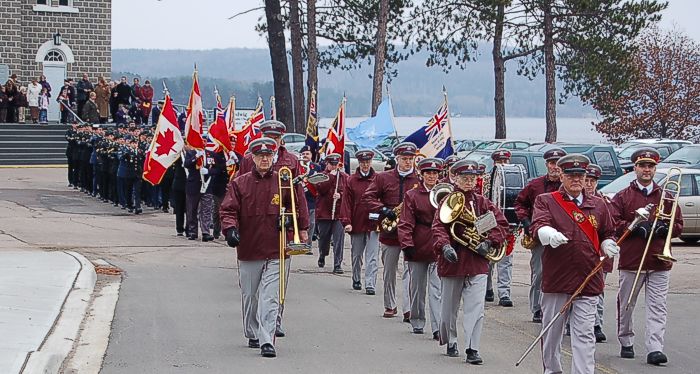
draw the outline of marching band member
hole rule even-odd
[[[314,185],[318,193],[315,212],[319,235],[319,242],[318,240],[319,251],[318,266],[322,269],[325,265],[325,257],[329,254],[331,239],[333,242],[334,258],[333,265],[333,273],[338,274],[343,274],[342,265],[344,246],[344,231],[343,226],[340,221],[340,207],[343,196],[343,191],[347,182],[348,175],[342,171],[342,164],[340,166],[341,154],[333,153],[326,156],[326,170],[323,172],[328,175],[329,180]]]
[[[430,192],[437,183],[444,162],[437,158],[425,158],[418,163],[418,167],[423,183],[417,188],[410,190],[405,194],[404,203],[398,226],[398,234],[400,245],[409,268],[410,292],[410,322],[414,334],[423,334],[426,321],[425,305],[426,291],[427,285],[430,311],[430,325],[434,340],[438,340],[439,329],[440,297],[441,282],[437,274],[436,255],[433,249],[433,237],[431,233],[431,228],[436,209],[430,203]]]
[[[454,176],[451,168],[456,162],[460,160],[459,156],[455,155],[451,155],[444,159],[444,166],[443,171],[441,174],[441,178],[440,183],[453,183]]]
[[[273,157],[273,168],[276,172],[283,166],[290,168],[294,177],[299,176],[298,167],[298,158],[287,150],[282,143],[282,136],[286,131],[286,127],[283,123],[276,120],[267,120],[260,125],[260,130],[265,138],[266,137],[275,140],[278,149]],[[238,176],[242,175],[252,170],[254,166],[253,158],[253,154],[246,154],[242,160],[237,175]]]
[[[533,209],[536,197],[544,193],[557,191],[561,185],[560,178],[561,171],[557,165],[557,161],[567,153],[563,150],[555,148],[545,152],[543,156],[546,162],[547,171],[547,175],[536,178],[530,181],[518,195],[514,204],[517,217],[521,221],[524,233],[533,239],[531,240],[536,240],[529,228],[532,219]],[[542,262],[541,262],[543,247],[539,242],[531,250],[530,269],[531,267],[531,285],[529,295],[529,299],[530,309],[533,314],[532,322],[542,323],[542,313],[540,304],[541,294],[542,272]]]
[[[392,170],[379,173],[372,182],[362,197],[362,204],[366,206],[371,213],[380,213],[380,218],[398,219],[398,214],[393,210],[402,203],[406,192],[418,186],[421,182],[414,170],[414,160],[417,150],[415,144],[408,142],[403,142],[396,145],[393,150],[398,166]],[[382,231],[379,236],[379,241],[382,245],[382,260],[384,267],[384,318],[392,318],[397,314],[395,290],[399,256],[401,251],[396,230],[389,233]],[[404,320],[408,320],[410,316],[410,303],[408,295],[408,275],[407,266],[405,266],[402,278],[404,292],[403,297]]]
[[[510,297],[511,293],[512,271],[512,253],[503,257],[499,262],[495,264],[497,276],[497,283],[499,301],[499,305],[505,307],[512,307],[513,303]],[[491,174],[490,181],[494,180],[493,174],[496,170],[496,166],[510,163],[511,152],[505,149],[499,149],[490,154],[494,164]],[[494,302],[494,296],[492,279],[492,275],[494,264],[490,262],[487,283],[487,288],[485,301]],[[508,240],[515,240],[509,232]],[[493,201],[494,196],[486,196]]]
[[[279,283],[280,249],[279,236],[273,234],[279,230],[280,203],[291,207],[289,196],[280,196],[280,191],[277,172],[272,169],[272,161],[277,145],[273,139],[261,138],[251,142],[249,149],[253,156],[254,166],[252,170],[230,181],[220,212],[222,227],[228,246],[237,247],[237,256],[239,268],[239,282],[241,289],[244,331],[250,348],[261,348],[262,357],[275,357],[274,338],[279,308]],[[309,221],[308,212],[301,187],[297,186],[295,190],[295,196],[301,240],[306,241]],[[288,256],[285,265],[289,267]]]
[[[547,326],[600,260],[603,255],[613,257],[620,251],[614,239],[615,231],[611,215],[602,199],[588,195],[583,186],[589,159],[582,154],[570,154],[559,159],[557,164],[563,174],[561,178],[562,185],[558,191],[539,195],[535,201],[530,232],[538,237],[544,248],[542,255],[542,292],[541,303],[543,315],[542,326]],[[598,297],[603,292],[604,284],[603,274],[600,270],[584,288],[580,296],[573,301],[569,314],[571,329],[572,373],[593,373],[595,368],[595,346],[594,327]],[[542,359],[545,373],[562,373],[560,358],[562,337],[565,322],[563,318],[557,320],[542,338]]]
[[[489,261],[479,253],[486,253],[493,247],[499,247],[504,243],[508,227],[508,223],[501,211],[487,199],[474,191],[477,177],[480,173],[477,162],[469,160],[461,160],[452,166],[455,176],[455,191],[461,191],[465,196],[465,207],[472,207],[477,218],[492,211],[497,225],[488,232],[488,239],[480,243],[473,249],[466,248],[451,237],[448,226],[440,221],[439,214],[435,214],[432,225],[434,249],[438,258],[438,274],[442,282],[441,297],[441,311],[439,337],[441,345],[447,344],[447,355],[454,358],[459,355],[457,345],[457,319],[460,303],[463,299],[463,322],[466,351],[466,362],[477,365],[483,363],[479,350],[484,314],[484,301]]]
[[[672,262],[661,260],[656,256],[662,253],[667,235],[672,229],[672,237],[679,237],[684,226],[681,211],[677,209],[673,227],[670,229],[667,221],[659,219],[654,232],[650,232],[653,219],[638,225],[633,234],[622,246],[618,267],[619,271],[619,290],[617,302],[618,324],[618,338],[621,345],[621,358],[635,358],[634,346],[633,314],[637,297],[643,287],[645,291],[646,317],[645,345],[648,353],[646,362],[653,365],[667,364],[668,358],[663,352],[667,313],[667,298]],[[662,188],[653,181],[660,155],[656,150],[644,148],[636,151],[631,157],[637,179],[624,189],[618,192],[612,200],[611,210],[617,225],[618,234],[632,219],[633,211],[650,203],[654,203],[657,209],[662,197]],[[632,287],[649,235],[653,236],[642,269],[641,278],[633,291]],[[627,304],[631,292],[633,294],[632,303]],[[670,208],[665,213],[670,214]]]
[[[365,271],[365,290],[367,295],[374,295],[378,268],[379,235],[376,222],[369,219],[369,209],[361,201],[362,196],[376,176],[376,172],[372,167],[372,160],[375,154],[372,150],[365,149],[354,153],[360,165],[355,173],[348,178],[341,205],[340,219],[344,227],[345,232],[349,233],[351,241],[352,275],[352,287],[356,290],[362,290],[361,273],[364,255],[367,263]]]
[[[601,167],[595,164],[589,164],[586,170],[586,175],[584,185],[587,195],[599,197],[603,199],[607,205],[610,203],[609,199],[598,191],[597,186],[602,173]],[[607,338],[602,329],[603,324],[604,302],[604,291],[599,296],[596,318],[594,328],[594,333],[597,343],[601,342],[605,342]],[[604,281],[607,277],[607,274],[613,271],[613,258],[606,258],[603,268],[604,276]]]
[[[316,208],[316,198],[318,194],[313,184],[307,182],[305,177],[302,183],[309,211],[310,223],[308,244],[311,245],[316,226],[315,210]],[[312,161],[313,154],[312,154],[311,149],[308,145],[304,145],[300,150],[300,154],[301,160],[308,164],[308,175],[311,176],[317,172],[321,172],[321,166]],[[306,173],[304,166],[300,166],[299,174],[303,174]],[[309,255],[313,254],[310,250]]]

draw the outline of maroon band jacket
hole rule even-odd
[[[242,175],[230,181],[220,209],[222,232],[226,232],[233,227],[238,228],[240,236],[240,243],[236,250],[238,259],[244,261],[267,260],[279,258],[279,235],[278,224],[281,202],[291,212],[289,189],[285,191],[280,199],[277,171],[271,170],[262,175],[255,169],[250,172]],[[307,230],[309,226],[309,216],[305,197],[301,185],[296,185],[294,190],[299,230]]]
[[[273,165],[273,170],[278,172],[281,167],[286,166],[291,169],[293,177],[297,176],[299,172],[299,160],[295,155],[286,150],[285,146],[280,146],[277,152],[277,161]],[[241,176],[253,170],[255,166],[252,153],[247,153],[240,163],[239,171],[238,169],[236,176]]]
[[[533,209],[537,196],[546,193],[557,191],[561,185],[561,181],[550,181],[547,175],[545,175],[534,179],[529,182],[518,195],[515,201],[514,206],[517,218],[521,221],[525,219],[532,219],[533,215]]]
[[[418,187],[407,192],[405,196],[399,223],[397,228],[400,245],[404,253],[405,258],[409,261],[420,262],[435,262],[437,259],[434,249],[434,243],[431,229],[436,210],[431,204],[429,198],[430,193],[422,183]]]
[[[417,187],[421,183],[417,174],[412,173],[404,177],[400,176],[397,169],[387,171],[378,173],[362,197],[361,204],[365,205],[370,212],[375,213],[379,213],[382,207],[394,208],[402,202],[406,192]],[[391,246],[399,246],[398,234],[396,230],[391,233],[380,232],[379,241],[383,244]],[[380,215],[378,223],[385,217]]]
[[[618,235],[622,234],[634,218],[636,209],[643,207],[650,203],[654,204],[654,209],[648,221],[653,222],[655,212],[660,202],[662,189],[654,182],[651,193],[647,196],[641,191],[634,180],[630,186],[618,192],[612,199],[611,212],[614,220],[617,224],[616,228]],[[621,245],[618,269],[634,271],[638,269],[647,240],[635,235],[630,235]],[[655,255],[663,253],[665,238],[653,237],[642,270],[668,270],[672,269],[672,263],[658,259]],[[672,229],[672,237],[679,237],[683,229],[683,220],[680,207],[676,211],[674,225]],[[671,205],[666,203],[666,213],[670,215]]]
[[[335,203],[336,207],[334,220],[338,220],[341,214],[340,210],[341,203],[345,196],[344,192],[348,177],[349,176],[338,168],[338,174],[333,175],[327,170],[322,173],[326,174],[329,178],[327,181],[316,184],[315,188],[317,192],[315,214],[317,220],[332,220],[333,195],[336,190],[336,181],[337,183],[337,192],[342,196]],[[338,176],[341,179],[338,181]]]
[[[545,226],[553,227],[568,238],[568,243],[561,245],[556,248],[545,246],[542,256],[542,291],[546,293],[556,293],[571,294],[578,288],[604,255],[601,249],[600,255],[582,229],[554,199],[554,194],[562,194],[565,200],[570,200],[562,186],[557,192],[542,194],[536,198],[533,214],[531,231],[535,236],[539,229]],[[583,202],[579,208],[597,231],[599,242],[609,239],[615,239],[615,229],[611,215],[603,199],[585,194]],[[602,268],[591,280],[582,292],[582,296],[595,296],[603,293],[604,283]]]
[[[439,218],[439,212],[436,212],[433,219],[431,231],[433,236],[434,246],[433,248],[438,259],[438,275],[441,277],[462,277],[471,276],[488,273],[488,269],[489,261],[480,255],[453,240],[449,232],[449,225],[443,224]],[[488,211],[492,211],[496,218],[498,226],[489,232],[488,237],[494,247],[499,247],[503,245],[507,237],[509,230],[509,225],[503,213],[492,202],[481,195],[471,191],[467,192],[462,191],[465,195],[465,202],[473,201],[475,210],[477,217],[482,215]],[[456,250],[458,258],[458,262],[453,264],[447,261],[442,254],[442,248],[449,243]],[[456,233],[461,234],[463,230],[457,227]],[[461,191],[456,186],[454,191]]]
[[[369,221],[369,214],[370,211],[366,205],[361,203],[362,196],[376,176],[375,170],[371,168],[367,176],[360,175],[359,168],[348,179],[344,191],[341,207],[340,219],[343,226],[352,225],[351,234],[371,232],[377,230],[377,221]]]

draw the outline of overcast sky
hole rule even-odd
[[[112,34],[113,48],[182,49],[204,49],[237,47],[258,48],[267,48],[266,40],[253,29],[260,16],[265,16],[262,9],[228,20],[230,16],[246,10],[262,6],[263,0],[199,0],[195,1],[185,0],[117,0],[112,2],[113,21]],[[700,42],[700,22],[696,19],[700,6],[697,0],[670,0],[668,9],[663,14],[662,27],[677,27],[696,40]]]

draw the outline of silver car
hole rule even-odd
[[[680,184],[679,206],[681,210],[684,223],[684,227],[680,239],[687,243],[697,243],[700,239],[700,169],[681,168],[682,174]],[[611,199],[618,191],[627,187],[637,177],[633,171],[618,178],[599,190]],[[666,180],[669,168],[658,168],[654,178],[656,183],[662,185]]]

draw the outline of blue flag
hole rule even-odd
[[[446,99],[439,108],[434,116],[430,118],[426,125],[422,127],[404,139],[405,142],[410,142],[414,143],[422,154],[426,157],[435,157],[444,159],[454,153],[452,145],[448,106]]]
[[[362,122],[355,127],[346,129],[346,134],[350,140],[354,141],[360,148],[373,148],[388,136],[395,133],[395,129],[393,121],[393,112],[390,99],[384,99],[377,109],[376,115]]]

